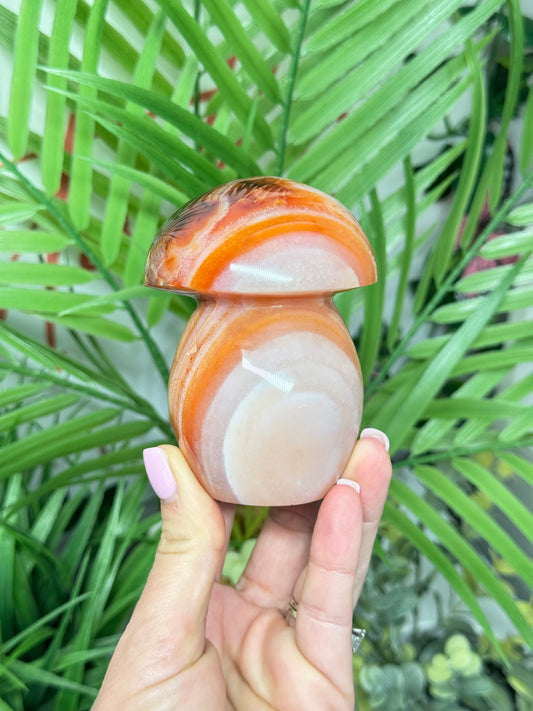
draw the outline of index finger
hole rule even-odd
[[[352,605],[354,580],[361,546],[363,514],[361,500],[354,488],[344,485],[335,485],[326,496],[319,510],[310,548],[309,559],[300,593],[296,598],[298,603],[295,625],[295,641],[303,656],[339,689],[347,692],[352,680],[351,630],[353,610]]]
[[[360,554],[354,584],[353,607],[355,607],[365,580],[389,487],[392,471],[392,466],[388,453],[389,445],[387,437],[381,431],[369,428],[363,431],[346,467],[342,477],[359,482],[363,512],[363,529]]]

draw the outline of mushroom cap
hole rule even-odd
[[[348,210],[335,199],[316,189],[284,178],[270,177],[257,177],[238,180],[219,186],[181,207],[167,222],[152,244],[146,264],[145,285],[167,290],[192,294],[209,294],[289,295],[316,293],[328,294],[374,283],[377,278],[375,259],[369,243],[360,226]]]

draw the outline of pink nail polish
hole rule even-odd
[[[360,439],[368,438],[372,438],[376,439],[382,443],[388,453],[389,449],[389,440],[386,434],[379,430],[374,428],[365,428],[360,435]]]
[[[158,447],[147,448],[143,452],[143,457],[147,475],[151,485],[156,495],[163,501],[171,501],[177,498],[177,486],[169,465],[168,459],[164,451]]]
[[[348,486],[354,489],[357,493],[358,494],[360,494],[360,486],[358,482],[345,478],[339,478],[336,483],[337,485],[341,485]]]

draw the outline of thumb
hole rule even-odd
[[[205,650],[205,622],[212,586],[225,549],[226,542],[224,519],[218,505],[197,481],[177,447],[165,445],[144,450],[144,458],[147,474],[154,491],[161,499],[162,531],[153,566],[141,597],[120,643],[117,653],[130,649],[129,659],[142,661],[142,676],[147,675],[151,684],[175,674],[198,660]]]

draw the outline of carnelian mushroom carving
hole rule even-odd
[[[338,201],[311,187],[283,178],[259,177],[234,181],[214,189],[185,205],[168,221],[148,252],[145,285],[195,296],[199,303],[184,332],[174,359],[169,384],[169,410],[178,443],[195,474],[212,496],[221,501],[258,505],[288,505],[320,499],[341,474],[357,438],[362,409],[363,389],[359,363],[353,342],[333,302],[334,293],[371,284],[377,277],[373,252],[357,221]]]

